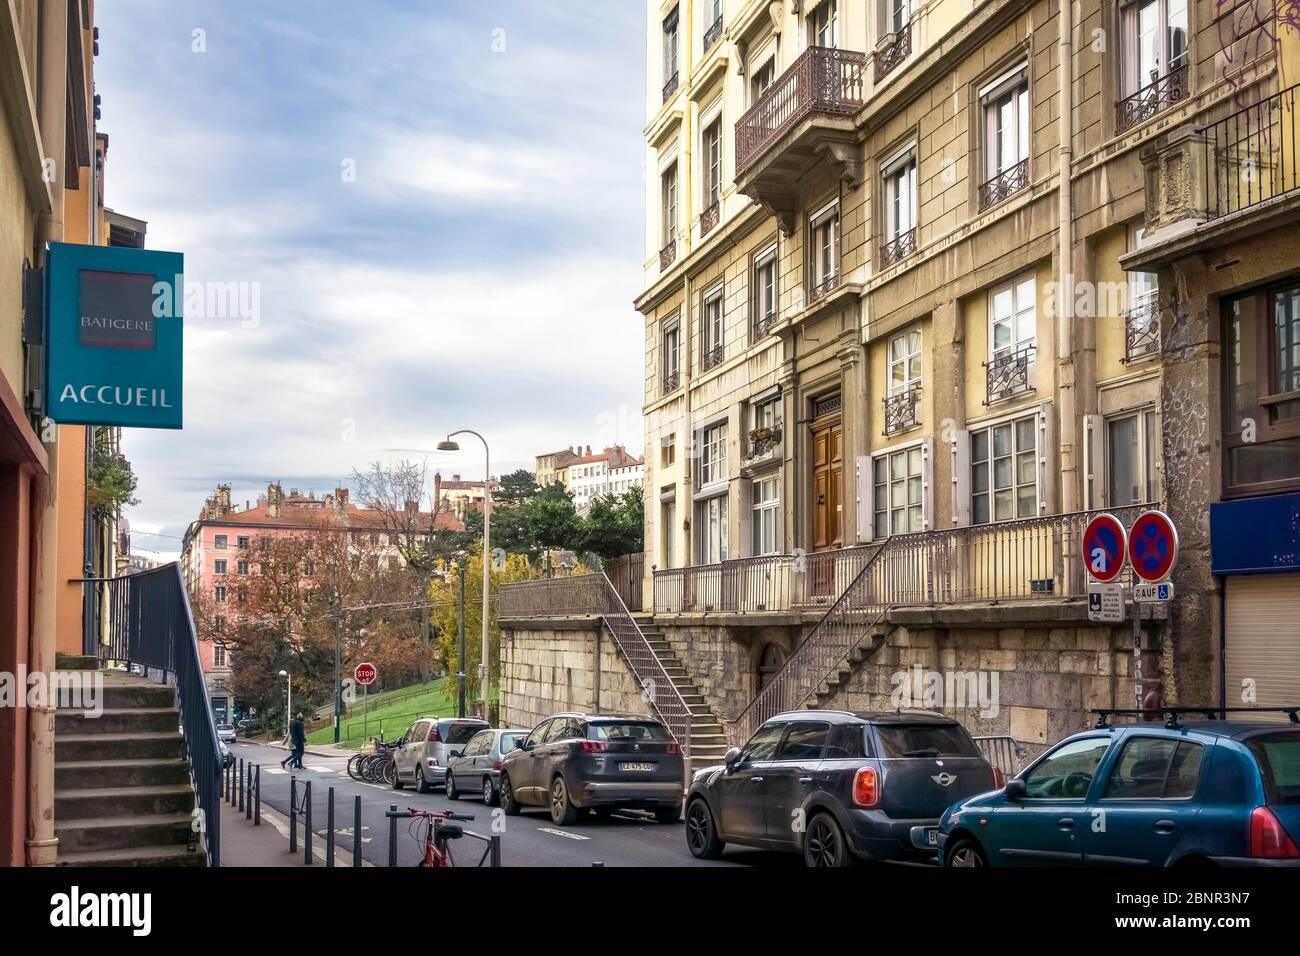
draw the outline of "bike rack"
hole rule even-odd
[[[502,867],[500,841],[500,835],[485,836],[462,828],[462,835],[484,842],[486,846],[483,855],[475,865],[477,867]],[[396,805],[391,804],[385,816],[389,819],[388,867],[397,867],[397,819],[413,819],[407,811],[399,811]]]

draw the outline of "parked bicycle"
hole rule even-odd
[[[453,867],[455,863],[449,845],[452,840],[460,839],[465,833],[459,825],[445,821],[474,821],[474,815],[458,814],[450,810],[421,810],[407,808],[412,821],[408,830],[414,839],[423,843],[423,852],[419,867]],[[417,835],[416,830],[422,823],[424,828],[423,836]]]
[[[395,775],[394,754],[401,741],[386,742],[381,739],[375,739],[375,752],[352,755],[347,766],[348,773],[352,778],[361,781],[391,786]]]

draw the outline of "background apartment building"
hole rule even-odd
[[[258,554],[276,538],[297,537],[337,530],[358,536],[358,549],[393,568],[404,565],[400,541],[389,515],[353,504],[347,488],[340,488],[319,497],[292,487],[286,495],[279,482],[268,484],[266,493],[242,508],[231,500],[231,485],[220,483],[186,531],[182,545],[181,566],[193,602],[212,609],[200,628],[200,657],[213,709],[219,721],[229,719],[234,713],[233,658],[221,635],[230,633],[246,597],[246,582],[259,572]],[[413,501],[406,527],[442,531],[461,531],[465,528],[459,517],[449,511],[421,512]],[[312,578],[310,564],[302,570],[305,577]]]
[[[594,498],[611,495],[620,495],[636,487],[641,487],[644,475],[644,460],[627,452],[623,446],[608,447],[595,454],[588,445],[583,455],[574,458],[567,467],[567,482],[565,486],[571,493],[575,507],[581,513],[585,513]]]
[[[832,606],[878,549],[897,564],[881,598],[915,607],[981,605],[964,617],[996,630],[959,634],[955,609],[931,618],[915,663],[1043,670],[1050,695],[1003,680],[1016,740],[1043,743],[1092,706],[1127,705],[1133,690],[1120,636],[1078,627],[1083,580],[1077,550],[1078,512],[1106,508],[1132,517],[1139,505],[1168,501],[1184,545],[1171,620],[1148,627],[1146,677],[1158,674],[1166,697],[1214,703],[1223,689],[1217,630],[1219,590],[1210,568],[1209,505],[1221,498],[1295,488],[1300,457],[1292,435],[1293,295],[1296,173],[1291,145],[1297,29],[1269,3],[1242,3],[1228,19],[1214,3],[1085,1],[1062,10],[1057,2],[941,0],[931,3],[651,1],[648,5],[646,288],[636,302],[645,319],[646,537],[656,611],[749,610],[716,647],[698,629],[682,638],[736,660],[724,706],[743,707],[801,638],[760,633],[753,611],[795,603],[772,595],[775,583]],[[1262,666],[1268,652],[1300,681],[1300,633],[1251,654],[1262,700],[1300,691]],[[1240,417],[1224,403],[1233,395],[1267,425],[1268,445],[1220,455]],[[1241,590],[1297,596],[1294,560]],[[786,565],[757,558],[807,555],[810,571],[795,584]],[[1225,328],[1249,359],[1224,367]],[[752,587],[768,588],[759,607],[736,603]],[[910,654],[881,655],[884,676]],[[883,688],[859,682],[856,703]],[[1242,245],[1206,256],[1235,235]],[[1242,288],[1229,307],[1218,296]]]

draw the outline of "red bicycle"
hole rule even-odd
[[[451,867],[455,865],[449,846],[450,841],[461,838],[464,831],[460,826],[445,821],[474,821],[474,815],[457,814],[449,810],[419,810],[408,807],[408,814],[413,820],[410,830],[414,838],[423,842],[423,855],[419,867]],[[415,834],[415,828],[420,825],[422,820],[424,824],[424,834],[421,838]]]

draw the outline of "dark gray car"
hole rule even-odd
[[[646,715],[591,715],[564,712],[541,721],[503,760],[499,790],[501,805],[507,814],[518,814],[523,806],[547,807],[555,824],[568,826],[576,821],[580,811],[589,809],[604,815],[619,809],[652,810],[659,821],[671,824],[680,820],[684,768],[680,746],[662,723]]]
[[[781,714],[764,723],[744,747],[729,750],[724,766],[698,770],[687,793],[687,848],[697,858],[716,858],[727,842],[803,853],[808,866],[845,866],[857,858],[884,860],[929,860],[936,856],[938,820],[946,808],[958,800],[996,788],[995,773],[965,729],[954,719],[934,712],[905,710],[881,713],[856,713],[806,710]]]
[[[498,806],[499,778],[504,756],[514,749],[517,742],[528,736],[528,728],[483,729],[467,741],[459,755],[449,758],[447,767],[446,790],[449,800],[469,794],[480,792],[487,807]]]

